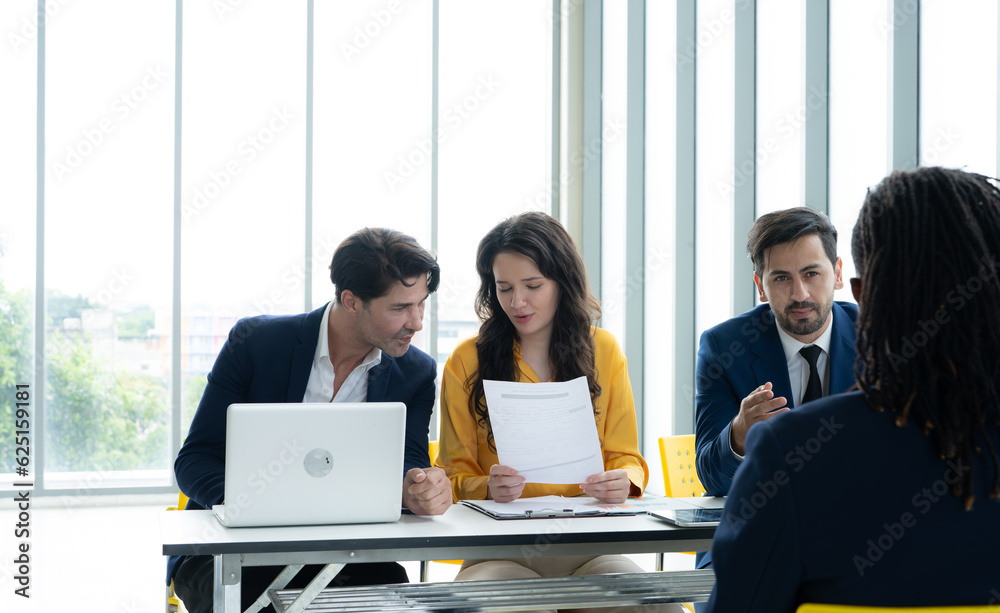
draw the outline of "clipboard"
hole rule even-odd
[[[544,496],[520,499],[510,502],[502,503],[491,500],[465,500],[459,501],[464,505],[495,519],[501,520],[518,519],[536,519],[562,517],[586,517],[624,515],[634,515],[645,512],[632,507],[605,504],[592,497],[581,496],[577,497]]]

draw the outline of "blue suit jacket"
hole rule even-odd
[[[727,496],[734,475],[741,462],[731,452],[729,441],[731,423],[738,413],[742,399],[759,386],[771,381],[775,397],[782,396],[788,399],[787,407],[794,408],[785,354],[769,304],[763,304],[706,331],[701,335],[696,372],[696,465],[699,478],[710,496]],[[835,301],[832,308],[833,317],[829,369],[831,394],[845,392],[854,382],[856,304]],[[712,561],[709,554],[699,554],[697,564],[700,569]]]
[[[223,502],[226,418],[229,404],[246,402],[261,403],[302,402],[316,350],[325,306],[310,313],[291,316],[259,316],[240,320],[231,331],[208,377],[208,383],[183,445],[174,463],[178,486],[190,499],[187,509],[204,509]],[[367,402],[403,402],[406,406],[404,473],[413,467],[429,468],[428,440],[429,424],[435,398],[436,361],[413,346],[401,358],[394,358],[383,353],[380,364],[369,371]],[[168,583],[178,558],[172,557],[168,563]]]
[[[936,444],[914,423],[897,428],[892,413],[871,411],[860,391],[821,399],[752,428],[746,440],[746,458],[735,475],[712,549],[717,585],[706,610],[724,612],[792,612],[803,602],[898,607],[989,604],[1000,601],[1000,502],[989,497],[996,471],[984,451],[973,459],[974,505],[970,512],[950,489],[970,467],[965,461],[942,460]],[[995,450],[1000,442],[996,425],[988,422],[986,435]]]

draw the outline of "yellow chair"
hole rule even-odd
[[[430,458],[431,466],[435,466],[437,462],[437,458],[439,450],[439,441],[433,440],[428,442],[429,456]]]
[[[166,609],[167,613],[178,613],[181,609],[181,603],[174,593],[173,579],[171,582],[167,589],[167,602]],[[168,507],[167,511],[185,510],[188,501],[188,497],[183,492],[179,492],[179,494],[177,506]]]
[[[658,439],[662,469],[664,478],[665,495],[669,497],[693,497],[704,496],[705,490],[697,475],[695,460],[695,434],[664,437]],[[661,552],[657,557],[657,570],[662,570],[665,555]],[[693,605],[689,603],[683,603],[689,610],[693,611]],[[691,555],[696,552],[683,552]]]
[[[429,454],[431,462],[431,466],[436,466],[439,449],[439,440],[428,441]],[[428,580],[429,561],[420,561],[420,582],[427,582]],[[461,565],[464,560],[434,560],[436,562]]]
[[[796,613],[995,613],[997,607],[993,605],[960,606],[948,607],[874,607],[830,604],[818,604],[804,603],[797,608]]]
[[[705,495],[705,489],[698,478],[695,461],[695,434],[664,437],[658,439],[665,484],[665,494],[669,497],[698,497]]]

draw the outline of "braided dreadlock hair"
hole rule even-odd
[[[985,452],[994,464],[991,498],[1000,498],[1000,458],[987,433],[1000,425],[998,386],[1000,379],[1000,288],[996,259],[1000,253],[1000,193],[990,178],[958,170],[930,167],[906,172],[895,171],[868,194],[853,233],[852,254],[861,280],[860,309],[858,319],[856,379],[873,409],[894,412],[897,427],[914,421],[936,444],[942,459],[956,459],[971,467],[973,456]],[[951,490],[970,510],[974,501],[973,470],[967,470]]]

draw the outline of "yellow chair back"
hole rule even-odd
[[[169,507],[167,509],[168,511],[179,510],[185,510],[186,506],[189,499],[184,493],[179,491],[178,502],[177,506]]]
[[[806,603],[799,606],[796,613],[986,613],[996,611],[996,607],[992,605],[933,607],[874,607],[828,604],[818,604]]]
[[[166,610],[170,613],[177,613],[180,609],[180,600],[175,596],[173,581],[172,579],[167,589],[166,600],[167,598],[167,605]],[[188,501],[188,497],[184,493],[179,491],[178,503],[177,506],[169,507],[167,509],[168,511],[183,510],[185,509]]]
[[[658,439],[665,484],[665,494],[669,497],[699,497],[704,495],[705,489],[698,477],[695,465],[695,434],[664,437]]]
[[[439,447],[439,440],[433,440],[428,442],[429,453],[431,464],[431,466],[437,466],[437,459]]]

